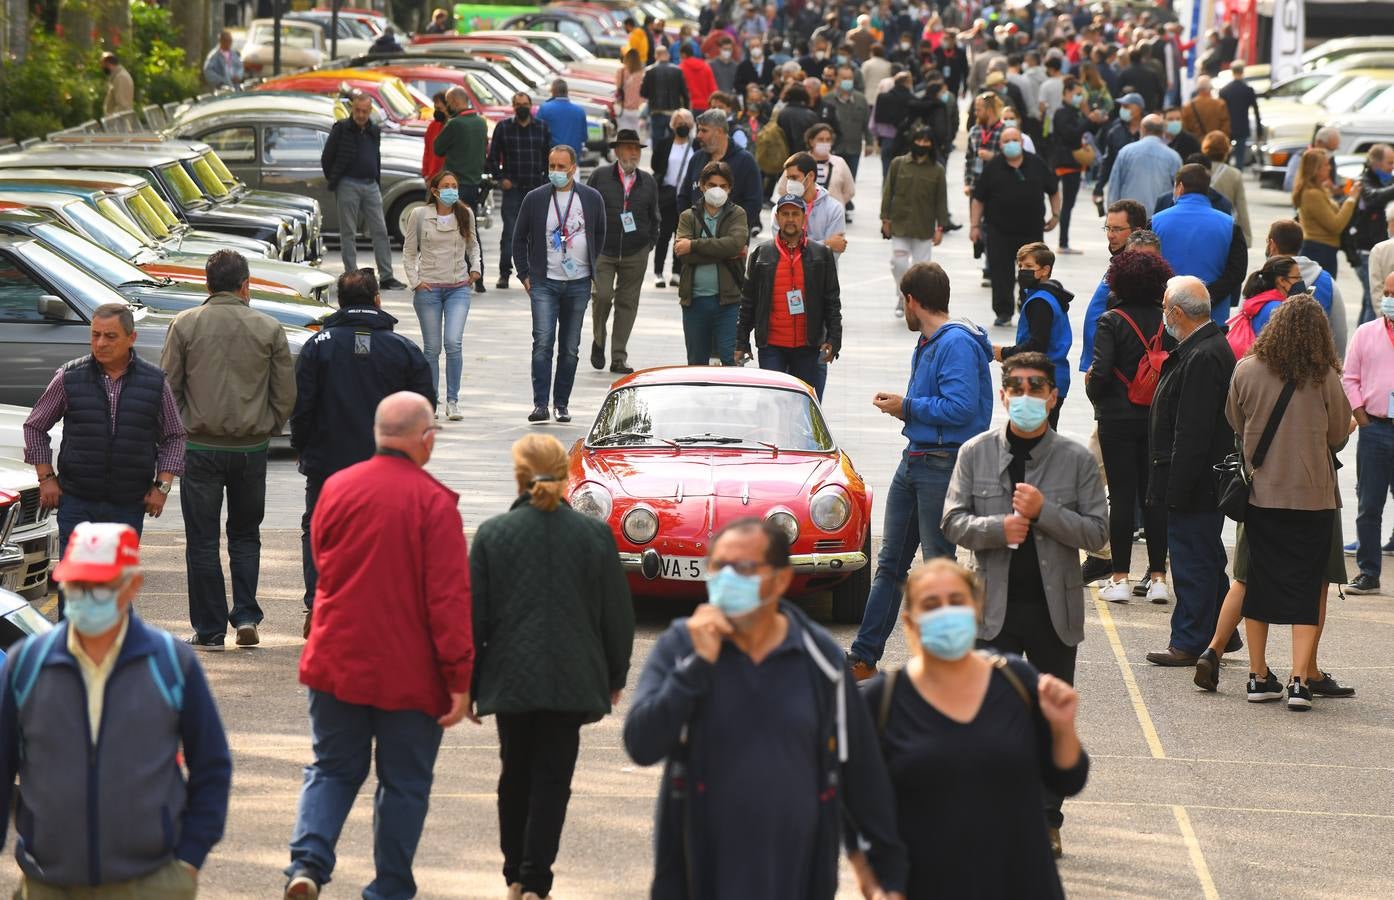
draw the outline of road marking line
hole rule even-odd
[[[58,599],[54,594],[39,607],[39,612],[46,616],[57,607]]]
[[[1136,715],[1153,758],[1165,759],[1166,755],[1134,677],[1123,646],[1117,632],[1110,613],[1107,602],[1095,596],[1095,602],[1097,611],[1115,656]]]
[[[1173,805],[1172,810],[1187,848],[1192,865],[1200,882],[1203,894],[1206,900],[1219,900],[1219,896],[1200,845],[1185,808],[1179,805]]]
[[[1255,813],[1279,815],[1292,815],[1381,820],[1394,820],[1394,814],[1315,810],[1251,807],[1231,807],[1212,805],[1190,804],[1191,808],[1207,811],[1229,813]],[[1175,804],[1159,802],[1080,800],[1071,798],[1067,802],[1073,806],[1134,807],[1144,808],[1171,809]]]

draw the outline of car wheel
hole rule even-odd
[[[864,614],[871,586],[874,561],[871,554],[871,536],[868,528],[862,550],[868,560],[866,564],[832,589],[832,619],[836,624],[860,624]]]
[[[393,206],[387,219],[390,240],[400,246],[404,243],[404,237],[410,216],[415,209],[426,205],[426,195],[422,193],[413,193],[400,198]]]

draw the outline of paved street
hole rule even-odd
[[[1188,671],[1152,668],[1142,654],[1166,647],[1170,608],[1143,603],[1111,607],[1092,600],[1079,665],[1082,738],[1094,764],[1087,789],[1066,805],[1064,883],[1075,897],[1373,897],[1394,895],[1394,768],[1388,758],[1394,702],[1394,610],[1388,597],[1333,597],[1321,653],[1322,665],[1359,690],[1352,700],[1319,700],[1309,716],[1293,716],[1281,706],[1244,703],[1242,652],[1225,670],[1216,696],[1195,692]],[[267,898],[279,892],[303,765],[310,759],[304,692],[296,682],[300,621],[299,527],[304,485],[289,455],[273,458],[263,541],[261,599],[267,615],[261,648],[202,655],[229,730],[235,755],[234,793],[227,835],[203,873],[204,897]],[[508,446],[528,429],[530,316],[524,292],[494,290],[498,227],[485,233],[489,291],[474,301],[465,335],[464,422],[444,424],[430,471],[459,493],[467,530],[505,509],[515,494]],[[893,311],[888,244],[878,236],[879,166],[870,158],[860,172],[858,210],[841,263],[845,347],[830,371],[825,410],[834,434],[881,499],[903,444],[896,422],[871,407],[875,389],[903,390],[913,340]],[[635,768],[622,750],[617,716],[586,729],[557,874],[557,898],[645,897],[650,867],[651,816],[659,770]],[[448,732],[438,761],[432,810],[415,867],[422,897],[503,898],[494,801],[497,761],[495,729],[464,724]],[[146,530],[147,593],[140,601],[141,615],[181,635],[188,632],[180,519],[173,497],[168,513]],[[629,356],[636,367],[677,363],[683,358],[677,291],[653,289],[648,280]],[[1069,312],[1077,336],[1087,300],[1108,261],[1100,221],[1085,192],[1077,204],[1073,243],[1086,253],[1062,258],[1055,275],[1080,296]],[[346,827],[330,897],[353,897],[371,877],[371,780]],[[993,318],[964,230],[948,237],[935,256],[954,278],[952,313],[985,323]],[[542,426],[568,443],[583,435],[611,379],[587,365],[588,325],[569,426]],[[657,634],[683,609],[641,600],[632,683]],[[1256,236],[1288,211],[1283,196],[1249,186]],[[1060,431],[1083,441],[1093,426],[1081,383],[1064,408]],[[1345,535],[1354,535],[1354,449],[1345,450],[1342,478]],[[1274,672],[1286,680],[1290,647],[1285,629],[1275,628],[1269,651]],[[406,335],[419,336],[407,293],[384,298]],[[949,171],[954,218],[967,223],[967,204],[960,191],[961,156],[954,155]],[[1353,332],[1359,286],[1344,263],[1341,280]],[[907,646],[896,633],[886,663],[902,664]],[[833,627],[844,646],[856,629]],[[1009,343],[1010,333],[997,329],[994,342]],[[879,547],[880,506],[872,535]]]

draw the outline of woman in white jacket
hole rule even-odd
[[[855,179],[845,160],[833,154],[834,131],[829,124],[820,123],[809,128],[805,134],[807,148],[818,164],[816,183],[846,207],[855,194]]]
[[[472,284],[481,278],[481,254],[475,220],[469,207],[459,200],[459,181],[452,172],[441,170],[428,181],[428,195],[433,202],[412,212],[405,232],[403,254],[407,283],[413,291],[413,304],[423,334],[423,350],[431,369],[433,381],[439,389],[439,358],[443,345],[446,359],[446,383],[447,419],[454,421],[464,418],[458,409],[458,395],[463,366],[462,339],[470,305]]]

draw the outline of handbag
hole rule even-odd
[[[1246,469],[1243,457],[1241,437],[1236,436],[1237,449],[1213,468],[1216,483],[1217,503],[1219,510],[1227,517],[1237,522],[1244,522],[1252,485],[1252,472]],[[1285,385],[1270,416],[1254,452],[1252,469],[1256,470],[1261,466],[1296,387],[1295,382],[1288,381]]]
[[[1072,151],[1071,154],[1076,163],[1083,169],[1087,169],[1091,167],[1096,160],[1097,156],[1095,149],[1091,144],[1083,143],[1080,147]]]

